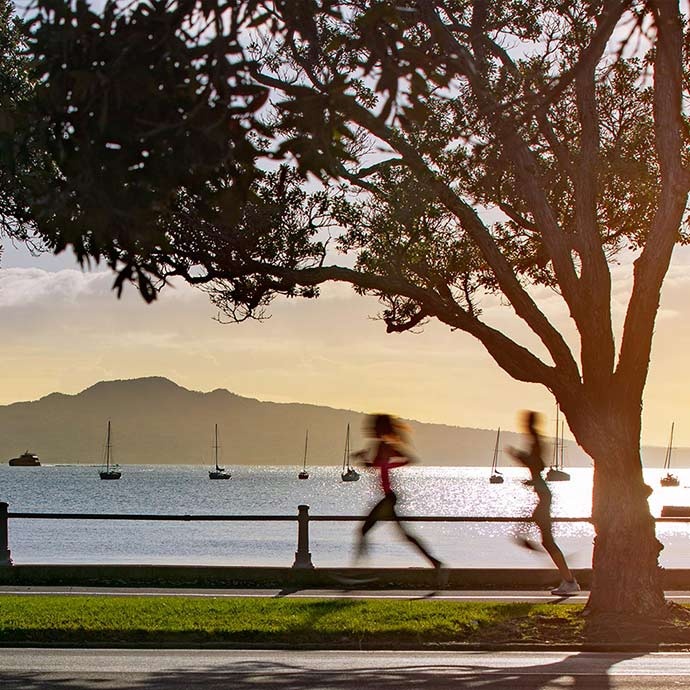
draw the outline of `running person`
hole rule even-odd
[[[525,410],[523,420],[525,431],[530,436],[530,446],[528,451],[522,451],[511,448],[507,449],[512,457],[529,469],[531,476],[531,483],[538,497],[538,502],[531,517],[540,530],[543,546],[552,559],[559,571],[562,579],[560,585],[550,593],[560,596],[570,596],[580,591],[580,587],[568,565],[562,552],[556,543],[553,534],[551,512],[552,494],[542,475],[545,466],[543,461],[541,439],[537,429],[539,418],[538,413]],[[527,540],[523,540],[523,545],[529,548],[533,548]]]
[[[441,561],[433,556],[425,547],[420,540],[408,532],[401,523],[395,509],[397,497],[391,486],[390,470],[409,464],[412,460],[402,448],[404,441],[404,433],[402,425],[390,415],[378,414],[370,418],[368,432],[377,442],[372,460],[363,464],[379,471],[380,483],[384,496],[373,508],[362,525],[357,550],[358,558],[366,551],[366,536],[375,524],[381,519],[392,519],[406,540],[415,546],[434,568],[441,568]],[[366,451],[361,451],[353,456],[361,460],[366,456]]]

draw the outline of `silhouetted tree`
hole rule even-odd
[[[0,0],[0,236],[25,239],[30,225],[30,216],[22,179],[31,170],[35,175],[39,167],[33,147],[20,144],[14,136],[18,125],[18,111],[30,96],[31,90],[27,60],[23,53],[23,36],[19,19],[14,15],[13,6],[9,0]],[[3,249],[0,245],[0,256]]]
[[[216,302],[237,319],[259,314],[275,294],[313,295],[319,283],[339,280],[380,298],[388,331],[406,331],[433,318],[477,338],[505,371],[518,380],[543,385],[555,395],[577,441],[593,459],[594,580],[589,605],[593,613],[628,612],[647,616],[661,612],[664,602],[658,563],[659,549],[640,462],[641,406],[661,288],[674,245],[682,240],[690,180],[686,112],[689,37],[676,0],[598,1],[376,0],[277,0],[273,2],[140,2],[129,8],[110,2],[101,15],[85,6],[39,1],[30,41],[42,85],[35,122],[48,122],[63,183],[33,206],[42,232],[57,250],[74,243],[80,258],[104,255],[123,280],[137,276],[147,299],[155,297],[149,278],[179,275],[210,290]],[[541,342],[530,349],[482,320],[482,295],[498,293]],[[612,326],[610,262],[622,251],[635,257],[634,278],[619,344]],[[571,344],[534,301],[533,286],[549,285],[563,298],[580,338]],[[303,175],[323,184],[316,196],[299,188]]]

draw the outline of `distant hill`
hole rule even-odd
[[[305,430],[309,428],[309,463],[313,465],[336,465],[342,461],[346,425],[350,423],[353,433],[352,448],[360,448],[364,442],[360,432],[364,415],[359,412],[305,404],[264,402],[239,396],[224,389],[204,393],[186,389],[165,378],[150,377],[137,379],[100,382],[75,395],[54,393],[35,401],[0,406],[0,462],[5,463],[26,449],[37,454],[43,463],[97,463],[101,462],[107,419],[112,422],[115,461],[125,464],[211,464],[213,425],[218,423],[223,462],[229,464],[299,465],[302,460]],[[414,445],[425,465],[490,465],[493,452],[496,430],[465,428],[411,421]],[[579,448],[566,442],[566,456],[570,465],[590,465],[589,461]],[[501,436],[503,446],[521,444],[519,434],[508,432]],[[663,463],[663,449],[652,449],[655,464]]]

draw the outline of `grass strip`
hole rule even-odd
[[[540,605],[524,603],[492,603],[421,600],[388,600],[225,598],[60,596],[6,596],[0,596],[0,643],[66,644],[156,644],[160,645],[235,644],[281,644],[296,645],[315,644],[339,646],[372,645],[390,646],[447,642],[488,643],[575,643],[581,641],[584,622],[579,605]]]

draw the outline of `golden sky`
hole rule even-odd
[[[203,293],[181,284],[164,292],[157,304],[145,305],[132,288],[118,301],[111,289],[112,277],[109,273],[80,271],[71,256],[33,258],[24,250],[9,248],[0,265],[0,312],[3,373],[0,404],[35,399],[52,392],[76,393],[100,380],[158,375],[167,377],[188,388],[205,391],[221,387],[244,396],[275,401],[296,401],[364,411],[387,411],[418,420],[474,427],[516,429],[516,410],[526,408],[542,409],[550,420],[554,413],[553,398],[542,387],[515,382],[502,372],[471,337],[433,322],[420,334],[386,334],[382,324],[369,318],[376,313],[376,302],[356,296],[348,286],[326,286],[319,300],[276,300],[266,322],[223,325],[214,320],[216,311]],[[643,440],[646,444],[665,445],[672,419],[676,421],[677,445],[690,445],[690,304],[690,250],[678,249],[663,292],[645,401]],[[539,347],[507,307],[494,297],[483,300],[484,317],[531,347]],[[560,298],[546,288],[535,293],[540,305],[573,343],[575,335]],[[618,326],[621,321],[629,283],[630,263],[614,267],[614,315]]]

